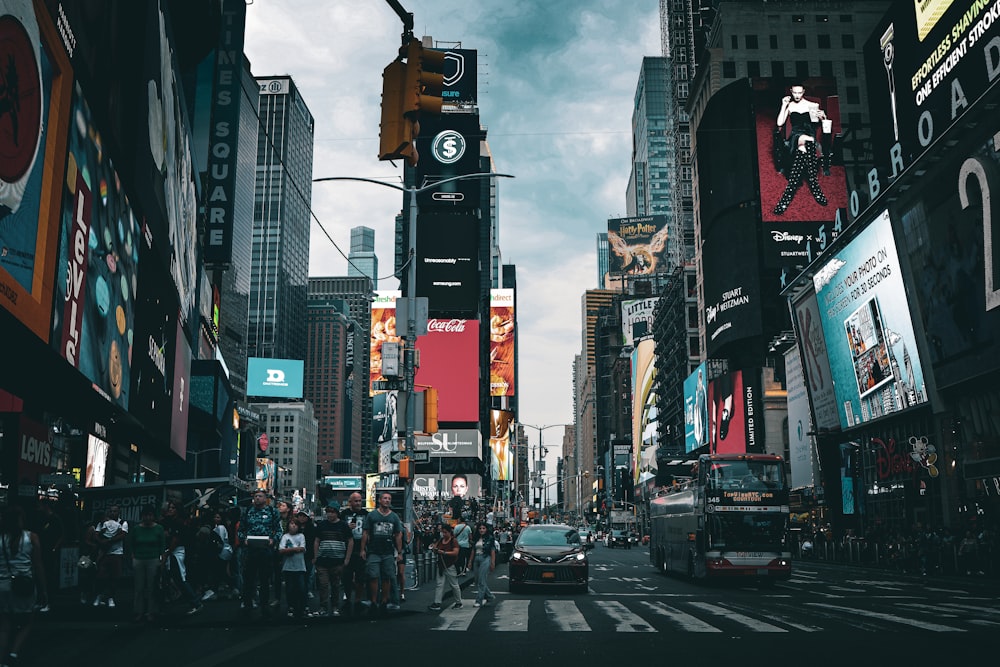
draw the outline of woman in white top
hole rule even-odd
[[[20,506],[7,506],[3,512],[2,533],[0,537],[0,657],[0,662],[6,664],[16,661],[20,650],[29,634],[36,604],[47,604],[47,594],[44,574],[40,557],[40,545],[37,535],[24,529],[25,522],[24,511]],[[14,593],[12,576],[31,577],[34,582],[34,589],[27,593]]]

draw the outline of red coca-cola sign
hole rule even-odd
[[[432,318],[428,320],[427,328],[429,332],[460,333],[465,331],[467,319],[442,319]]]

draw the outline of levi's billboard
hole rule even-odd
[[[416,373],[416,385],[436,387],[439,396],[438,422],[478,422],[479,406],[479,324],[478,320],[430,318],[427,325],[427,334],[417,338],[416,347],[420,356],[420,366]]]

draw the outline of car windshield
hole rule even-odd
[[[522,546],[558,546],[575,545],[579,543],[579,537],[577,532],[571,529],[531,529],[523,531],[517,543]]]

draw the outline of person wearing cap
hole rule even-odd
[[[331,501],[325,509],[325,518],[317,523],[314,544],[316,581],[319,591],[319,603],[318,616],[339,616],[342,596],[341,585],[345,565],[349,565],[354,547],[353,531],[340,517],[340,504],[336,501]]]

